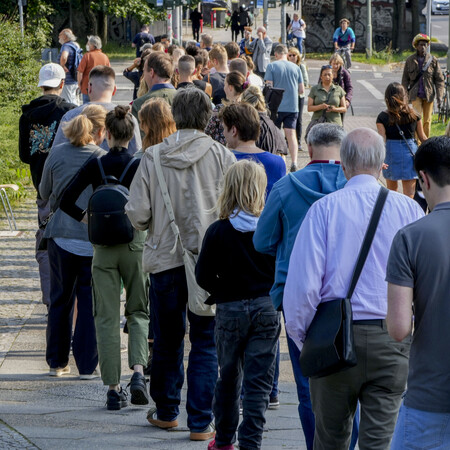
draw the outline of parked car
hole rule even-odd
[[[432,14],[448,14],[449,12],[449,1],[447,0],[432,0],[432,4],[431,11]]]

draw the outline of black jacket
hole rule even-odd
[[[32,101],[28,104],[22,106],[22,115],[19,122],[19,155],[22,162],[30,165],[30,169],[34,186],[38,192],[39,185],[41,178],[44,164],[59,126],[60,121],[66,112],[76,107],[76,105],[71,104],[57,95],[49,94],[40,97]]]

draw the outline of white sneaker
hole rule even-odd
[[[96,369],[90,374],[80,374],[79,377],[80,380],[92,380],[100,377],[100,373],[99,373],[98,369]]]
[[[69,374],[71,370],[69,365],[65,366],[67,367],[61,368],[50,368],[49,372],[49,376],[60,377],[61,377],[62,375]]]

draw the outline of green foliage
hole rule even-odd
[[[103,11],[112,16],[119,17],[125,17],[132,15],[136,17],[139,22],[144,23],[151,23],[156,20],[160,20],[161,13],[152,9],[146,0],[93,0],[91,7],[94,11]]]
[[[20,161],[18,151],[19,129],[18,125],[20,114],[18,110],[12,106],[0,107],[0,154],[3,156],[0,159],[0,184],[11,183],[17,184],[22,188],[24,184],[29,184],[31,180],[30,172],[28,166],[24,164]],[[24,195],[24,189],[21,189],[15,197]],[[8,195],[12,194],[8,192]]]
[[[38,48],[39,43],[27,33],[23,40],[17,23],[9,21],[5,21],[0,19],[0,109],[6,106],[12,107],[13,109],[18,110],[22,104],[27,103],[39,93],[37,86],[38,73],[40,68],[39,59],[40,54]]]
[[[445,130],[447,125],[447,123],[439,122],[438,119],[438,115],[434,114],[432,118],[430,134],[430,137],[436,136],[440,136],[445,134]]]
[[[135,59],[136,49],[131,47],[131,46],[128,42],[121,44],[112,41],[108,41],[108,43],[102,47],[102,51],[106,54],[110,60],[130,60],[131,65],[131,61]]]
[[[48,18],[56,12],[55,7],[51,4],[52,2],[40,0],[29,0],[28,3],[27,15],[28,19],[27,24],[27,32],[33,36],[35,45],[38,48],[44,48],[50,44],[53,28],[52,24]]]

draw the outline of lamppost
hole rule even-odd
[[[372,4],[372,0],[366,0],[367,2],[367,29],[366,48],[367,56],[369,59],[372,55],[372,16],[371,12]]]
[[[18,0],[19,14],[20,23],[20,27],[22,39],[24,38],[24,29],[23,10],[23,6],[26,5],[26,0]]]

